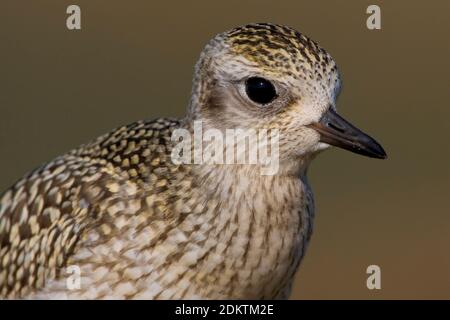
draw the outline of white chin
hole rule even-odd
[[[329,144],[321,142],[320,142],[314,147],[314,151],[321,151],[329,148],[330,146]]]

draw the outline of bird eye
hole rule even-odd
[[[273,84],[269,81],[263,78],[259,77],[251,77],[246,80],[246,93],[249,98],[254,102],[260,104],[268,104],[277,97],[277,93]]]

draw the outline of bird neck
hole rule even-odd
[[[285,175],[262,176],[249,167],[224,166],[213,170],[198,167],[196,173],[200,183],[199,189],[212,210],[202,214],[203,229],[208,230],[208,241],[214,248],[219,255],[212,255],[205,259],[204,264],[198,264],[199,273],[206,272],[212,277],[228,280],[230,291],[227,296],[254,298],[276,298],[287,294],[294,275],[305,249],[311,230],[312,214],[309,188],[305,177]]]

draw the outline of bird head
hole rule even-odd
[[[333,145],[363,155],[376,158],[385,158],[386,154],[381,146],[372,138],[358,129],[339,115],[336,110],[336,99],[340,93],[341,82],[337,65],[331,56],[315,42],[292,28],[275,24],[259,23],[236,28],[216,36],[205,47],[196,66],[192,96],[187,119],[202,119],[207,126],[221,130],[229,128],[266,128],[279,130],[280,148],[280,159],[295,159],[314,154]]]

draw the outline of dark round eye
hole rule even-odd
[[[263,78],[259,77],[251,77],[246,80],[246,92],[249,98],[254,102],[261,104],[268,104],[277,97],[277,94],[274,85],[269,81]]]

